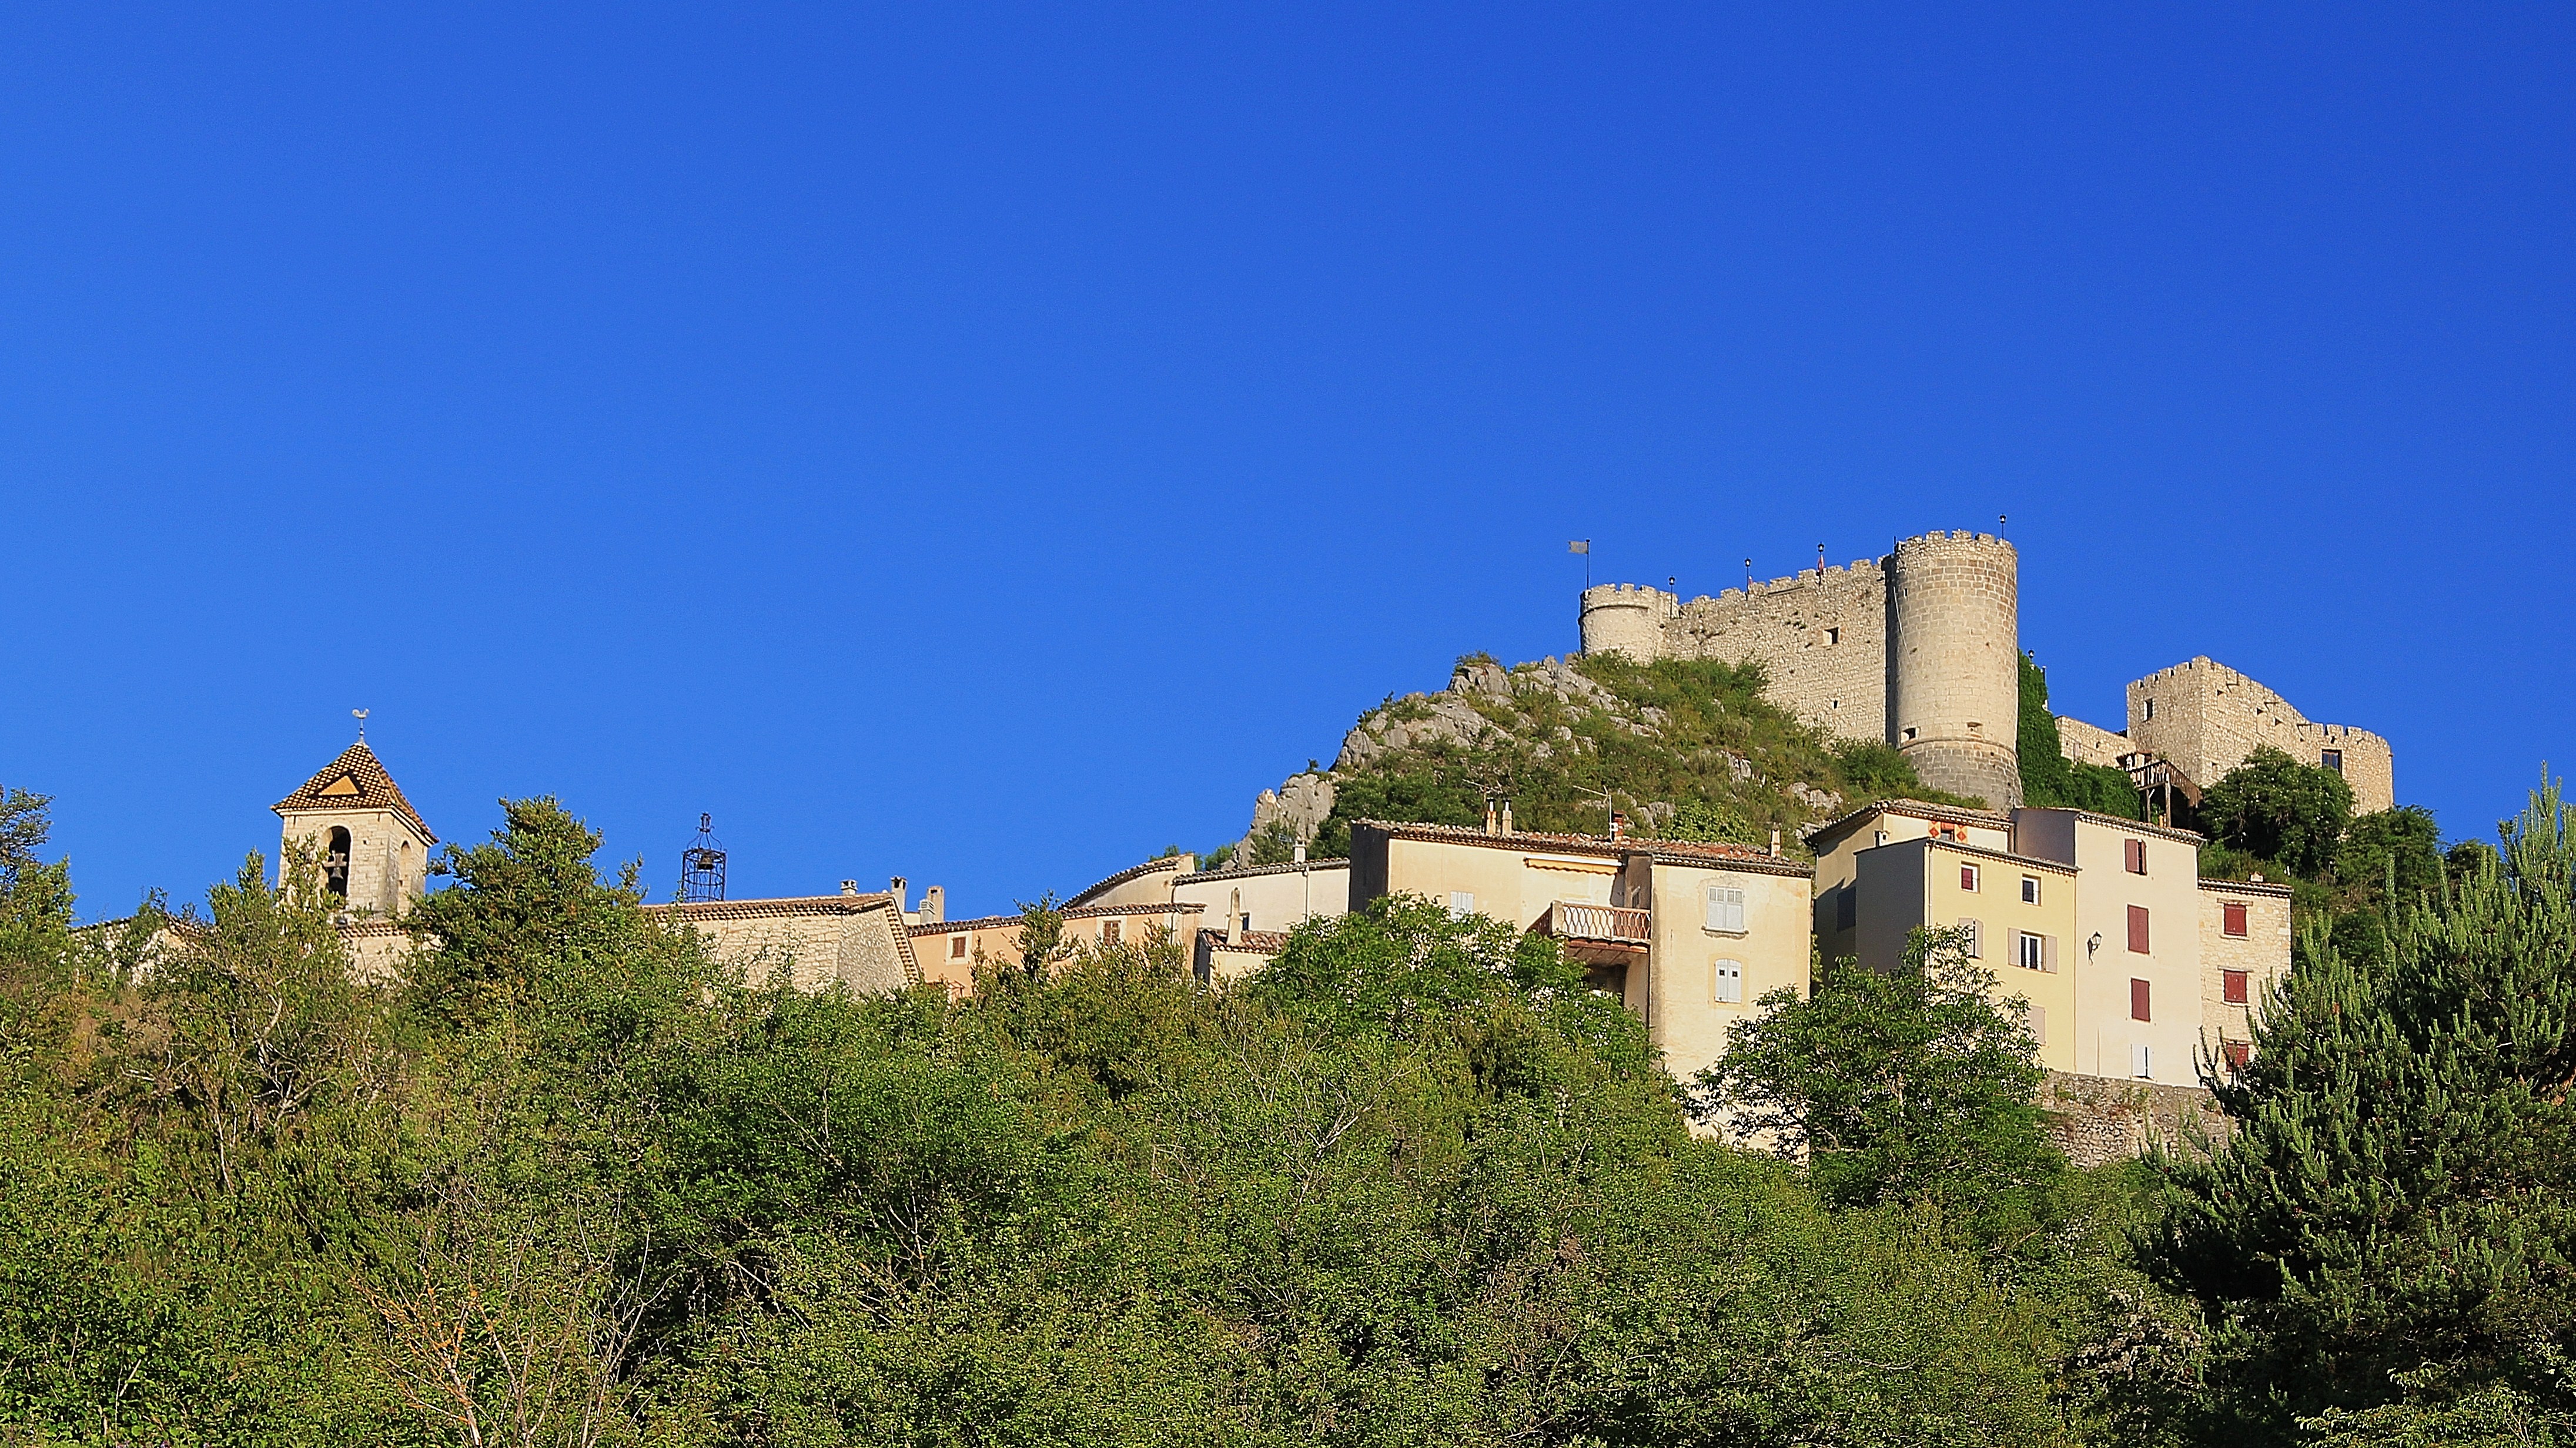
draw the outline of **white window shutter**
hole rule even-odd
[[[2151,1047],[2145,1044],[2136,1044],[2132,1046],[2133,1064],[2133,1075],[2139,1079],[2153,1079]]]
[[[1452,892],[1450,896],[1450,911],[1454,917],[1463,917],[1473,913],[1475,909],[1475,898],[1471,892]]]
[[[1720,958],[1713,965],[1713,1000],[1722,1003],[1741,1003],[1744,998],[1741,962]]]

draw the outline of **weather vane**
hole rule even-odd
[[[358,721],[358,740],[363,744],[365,736],[365,723],[371,711],[365,708],[351,709],[352,716]]]

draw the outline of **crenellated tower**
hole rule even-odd
[[[1889,628],[1889,739],[1914,765],[1917,773],[1931,788],[1984,799],[1995,808],[2021,803],[2017,745],[2019,702],[2017,622],[2017,554],[2011,544],[1991,534],[1930,533],[1899,542],[1887,563]]]

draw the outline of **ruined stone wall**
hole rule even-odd
[[[2177,1155],[2197,1156],[2226,1139],[2231,1127],[2210,1092],[2200,1087],[2124,1080],[2051,1072],[2040,1090],[2040,1105],[2047,1114],[2051,1138],[2075,1166],[2089,1167],[2142,1154],[2151,1140]]]
[[[1738,665],[1757,661],[1766,671],[1768,698],[1842,739],[1887,740],[1887,596],[1885,575],[1879,563],[1862,560],[1683,601],[1666,591],[1629,585],[1602,585],[1583,594],[1582,629],[1584,650],[1620,652],[1644,662],[1659,658],[1712,659]]]
[[[1988,534],[1932,533],[1899,541],[1887,567],[1891,742],[1912,761],[1924,784],[2003,808],[2021,803],[2018,763],[2019,672],[2017,630],[2017,554],[2011,544]]]
[[[2134,747],[2125,735],[2105,730],[2087,722],[2059,714],[2054,718],[2058,728],[2062,755],[2072,762],[2118,768],[2120,756],[2130,752]]]
[[[2129,737],[2136,748],[2150,751],[2173,763],[2204,789],[2244,762],[2258,745],[2269,744],[2305,764],[2320,765],[2329,751],[2340,753],[2342,775],[2352,787],[2356,813],[2376,812],[2393,806],[2393,757],[2386,739],[2363,729],[2311,722],[2272,688],[2203,656],[2146,676],[2128,686]]]

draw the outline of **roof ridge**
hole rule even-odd
[[[366,743],[361,739],[348,747],[328,765],[271,808],[281,815],[344,809],[388,810],[399,814],[431,846],[440,842]],[[325,795],[324,791],[346,778],[353,793]]]

